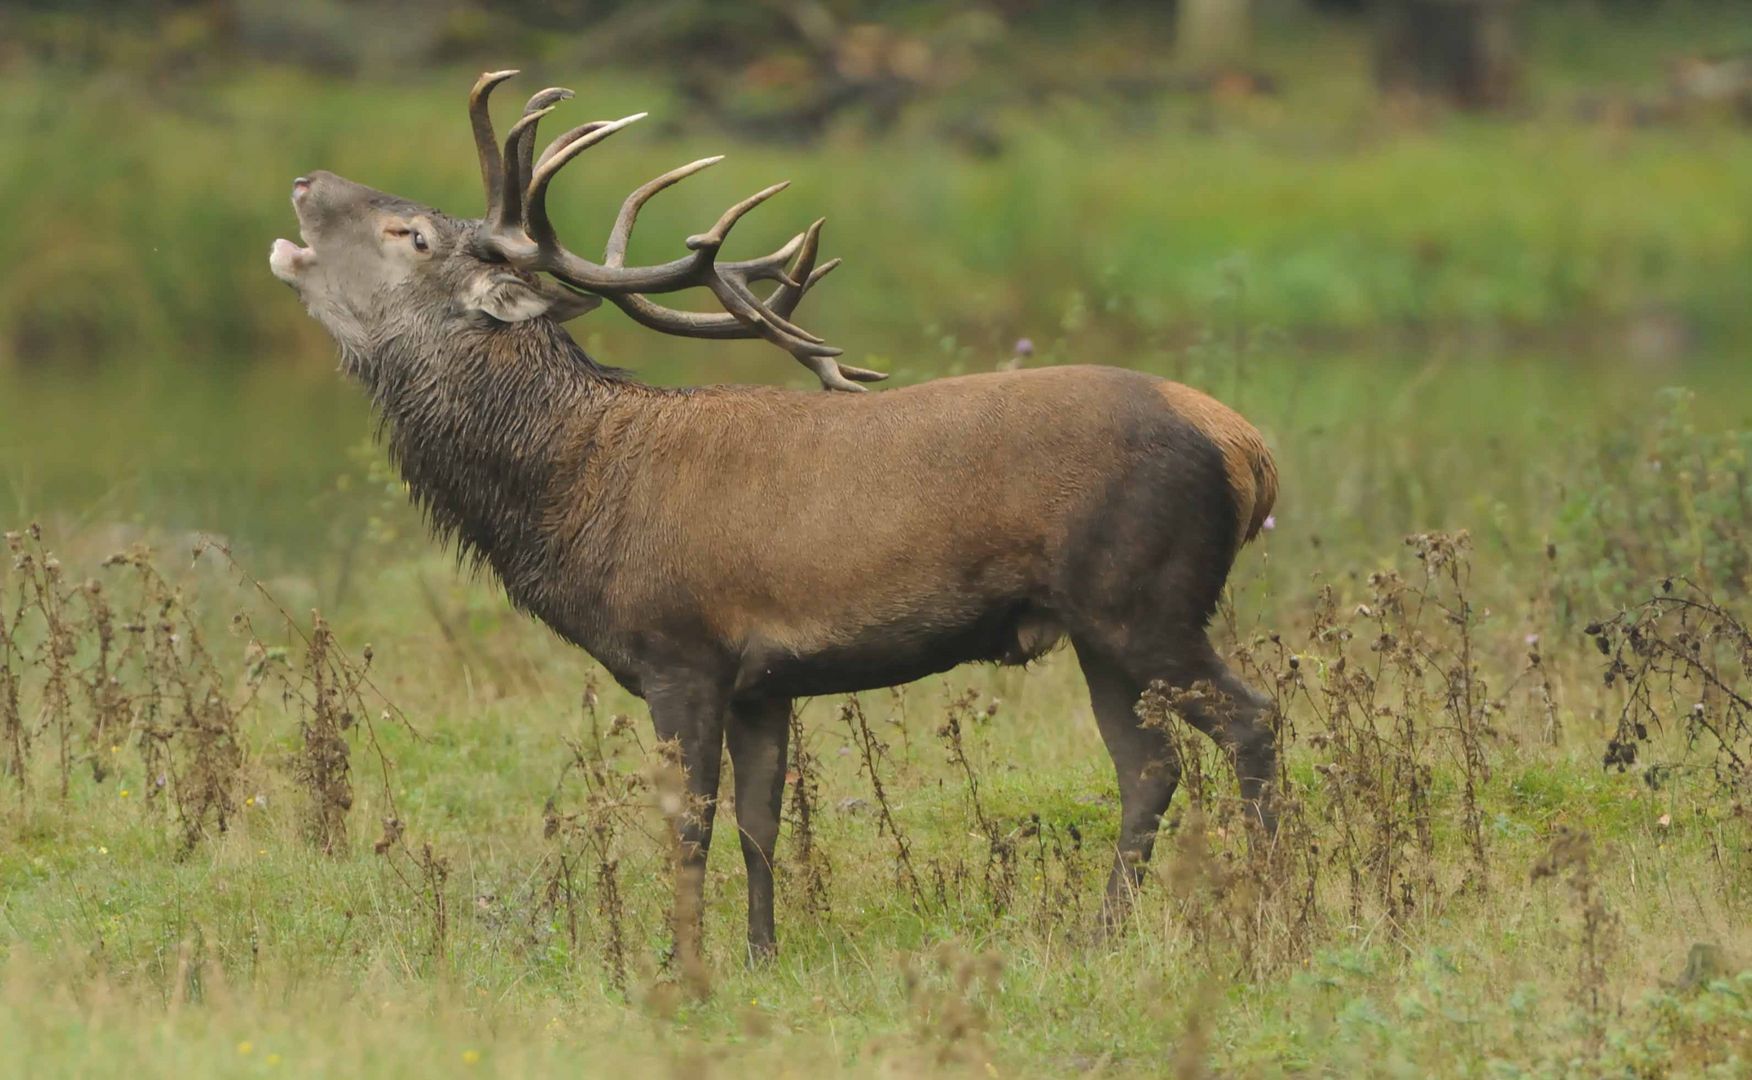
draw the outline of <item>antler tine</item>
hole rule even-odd
[[[502,206],[501,222],[507,228],[521,227],[524,185],[532,173],[536,130],[540,119],[551,113],[558,104],[575,96],[572,90],[561,87],[549,87],[530,97],[519,120],[507,134],[504,149],[505,188]]]
[[[564,253],[559,246],[546,209],[546,192],[552,177],[579,154],[647,115],[641,112],[610,122],[599,122],[588,130],[557,150],[551,145],[529,179],[525,203],[525,213],[529,234],[543,252]],[[579,281],[586,289],[595,289],[595,283],[591,281]]]
[[[684,245],[694,251],[716,251],[722,244],[728,233],[738,220],[759,205],[790,186],[790,181],[782,181],[744,199],[726,210],[708,232],[688,237]]]
[[[717,274],[708,279],[707,285],[728,312],[755,326],[762,336],[796,353],[792,340],[814,346],[825,346],[825,339],[799,327],[761,303],[740,277]],[[834,348],[829,355],[839,355],[842,350]],[[811,350],[809,355],[820,355],[817,351]]]
[[[554,154],[578,138],[607,124],[609,122],[597,120],[578,125],[552,140],[536,160],[534,167],[538,168],[545,164]]]
[[[626,248],[639,211],[656,194],[682,180],[721,162],[724,155],[718,155],[700,159],[664,173],[636,189],[628,195],[619,212],[606,246],[604,265],[612,269],[624,266]]]
[[[786,268],[807,239],[807,232],[797,234],[774,252],[757,258],[727,263],[714,263],[720,273],[738,274],[746,281],[773,280],[794,288],[799,284],[792,270]]]
[[[469,94],[468,110],[480,165],[487,204],[487,215],[491,216],[498,212],[504,189],[504,166],[493,128],[488,105],[491,92],[501,83],[519,73],[516,69],[482,73]]]
[[[840,374],[853,381],[864,383],[880,382],[888,378],[888,373],[836,362]]]
[[[814,287],[818,281],[826,276],[843,263],[843,258],[835,257],[812,272],[808,278],[802,285],[802,291],[806,293],[810,289]]]
[[[524,212],[523,185],[531,165],[534,136],[540,120],[553,111],[554,105],[533,108],[549,91],[545,91],[530,100],[531,111],[526,111],[507,133],[504,156],[504,190],[496,212],[489,216],[489,224],[495,233],[513,234],[522,228]]]
[[[815,281],[814,268],[819,246],[819,236],[826,219],[818,219],[798,238],[796,262],[787,269],[771,275],[781,283],[766,300],[766,307],[788,318],[807,289]],[[748,279],[753,281],[757,276],[750,272]]]
[[[818,219],[807,233],[803,248],[790,271],[791,280],[787,280],[768,297],[767,306],[777,312],[788,317],[806,293],[843,262],[838,256],[817,267],[813,264],[817,254],[819,233],[826,219]]]
[[[609,296],[610,300],[641,324],[673,334],[715,340],[753,339],[762,336],[755,326],[727,313],[711,314],[683,311],[656,304],[643,294],[628,293]],[[801,292],[795,294],[797,298],[779,298],[780,289],[764,301],[755,300],[761,307],[788,316],[794,309]],[[801,288],[805,292],[841,262],[836,258],[814,271]]]

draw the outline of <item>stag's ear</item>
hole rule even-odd
[[[483,313],[500,322],[513,323],[525,321],[547,314],[552,302],[534,285],[515,274],[500,272],[483,272],[472,276],[462,290],[459,299],[464,310]]]
[[[575,292],[541,280],[533,282],[519,275],[502,271],[475,274],[463,290],[460,299],[465,310],[481,312],[500,322],[515,323],[547,315],[560,322],[567,321],[600,306],[601,300],[594,296]]]

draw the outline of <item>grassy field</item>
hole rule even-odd
[[[1546,28],[1528,113],[1489,121],[1393,113],[1369,98],[1361,42],[1345,35],[1264,43],[1294,94],[1214,105],[1176,97],[1103,109],[1068,93],[986,115],[1001,148],[971,156],[918,117],[874,141],[843,131],[808,149],[748,146],[641,217],[643,254],[656,259],[742,192],[790,175],[796,186],[738,230],[750,251],[825,211],[830,252],[849,256],[806,321],[901,383],[1013,363],[1115,362],[1183,379],[1233,403],[1266,432],[1284,476],[1274,527],[1242,555],[1217,624],[1219,643],[1280,707],[1287,822],[1269,850],[1242,826],[1226,764],[1160,700],[1145,706],[1196,758],[1125,931],[1094,933],[1118,818],[1114,780],[1071,655],[1055,652],[1026,671],[979,669],[801,709],[779,857],[779,959],[754,969],[742,957],[743,874],[727,798],[710,866],[703,980],[665,965],[669,848],[656,794],[669,782],[642,707],[424,538],[320,332],[262,266],[267,241],[291,227],[286,180],[317,165],[470,214],[478,200],[459,102],[471,72],[342,85],[285,70],[160,86],[13,67],[0,81],[0,204],[17,208],[0,253],[0,528],[14,529],[0,558],[0,1068],[24,1075],[675,1075],[1272,1076],[1745,1076],[1752,1061],[1752,382],[1747,381],[1752,139],[1722,115],[1645,128],[1577,121],[1572,99],[1602,86],[1647,93],[1657,53],[1744,38],[1729,9],[1690,4],[1653,39],[1570,22]],[[812,381],[770,348],[657,343],[612,314],[577,331],[594,353],[661,381]],[[720,143],[685,121],[616,140],[567,191],[567,234],[596,238],[625,189]],[[579,86],[592,114],[666,108],[661,84],[599,73]],[[1067,85],[1107,55],[1079,40],[1058,55]]]
[[[1643,411],[1594,401],[1536,475],[1512,476],[1509,450],[1460,440],[1466,378],[1424,373],[1450,401],[1426,427],[1383,405],[1338,435],[1314,423],[1279,436],[1290,476],[1277,527],[1242,559],[1220,636],[1283,708],[1292,822],[1269,858],[1254,854],[1212,753],[1180,797],[1132,926],[1113,941],[1092,934],[1117,813],[1111,775],[1070,656],[1056,653],[1029,671],[970,670],[858,701],[818,700],[804,708],[780,866],[782,957],[753,971],[742,960],[740,853],[720,841],[708,881],[709,996],[700,1002],[664,963],[667,847],[650,792],[664,781],[638,704],[419,540],[393,486],[369,459],[336,480],[371,510],[359,541],[263,583],[196,539],[160,537],[165,575],[106,557],[145,537],[120,525],[17,538],[5,578],[0,715],[12,768],[0,825],[0,928],[7,954],[0,1045],[34,1075],[134,1068],[156,1074],[563,1073],[611,1067],[907,1074],[944,1068],[986,1075],[1428,1074],[1738,1075],[1752,1058],[1748,918],[1746,663],[1748,436],[1693,420],[1680,392]],[[1534,431],[1538,383],[1486,428]],[[1385,520],[1478,527],[1401,544]],[[1247,380],[1237,390],[1265,418],[1294,410]],[[1356,399],[1361,388],[1328,373],[1304,393]],[[1650,594],[1637,626],[1587,626]],[[1615,741],[1637,746],[1629,769],[1601,768]],[[319,631],[307,611],[326,595],[337,615]],[[1724,609],[1680,608],[1709,593]],[[1345,513],[1380,515],[1345,532]]]

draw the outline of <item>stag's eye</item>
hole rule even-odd
[[[384,229],[385,236],[409,239],[415,250],[422,253],[429,252],[429,242],[421,231],[402,226],[391,226]]]

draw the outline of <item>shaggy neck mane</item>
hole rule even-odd
[[[436,537],[456,544],[459,558],[491,567],[520,607],[540,608],[543,582],[552,582],[555,536],[542,526],[568,498],[573,499],[606,402],[629,379],[623,372],[597,365],[563,330],[545,318],[514,327],[452,333],[438,341],[404,336],[379,343],[364,370],[390,456]]]

